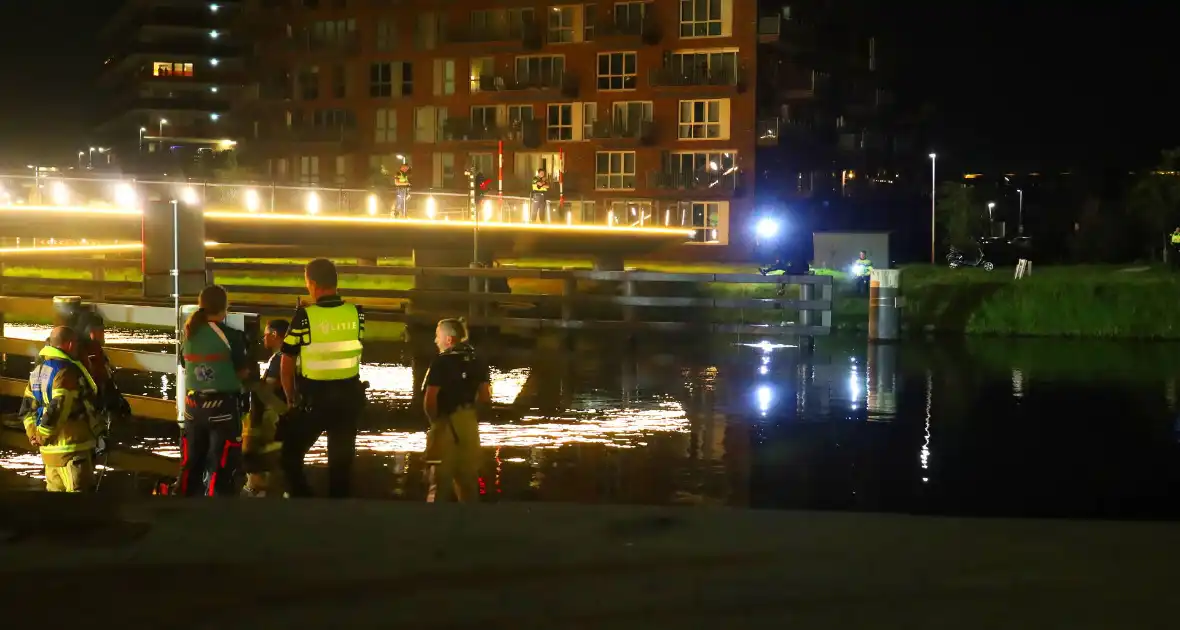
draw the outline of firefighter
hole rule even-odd
[[[394,216],[397,218],[406,218],[408,215],[408,202],[410,197],[411,183],[411,167],[407,164],[403,163],[393,177],[395,192],[395,197]]]
[[[542,219],[543,213],[547,207],[547,197],[550,187],[549,177],[544,168],[539,168],[531,183],[531,195],[530,199],[531,207],[531,217],[533,222],[538,222]]]
[[[97,388],[92,378],[77,358],[80,345],[78,333],[70,327],[58,326],[52,330],[47,346],[41,350],[25,391],[20,412],[26,434],[31,444],[39,449],[45,468],[47,490],[51,492],[87,492],[94,488],[94,463],[93,452],[104,431],[104,425],[94,407]]]

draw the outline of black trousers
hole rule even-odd
[[[531,222],[536,223],[543,222],[547,217],[547,192],[533,191],[530,200],[530,206]]]
[[[240,402],[237,394],[218,394],[190,393],[185,400],[185,422],[181,445],[182,461],[178,492],[182,496],[234,496],[238,494],[236,479],[241,459],[241,433]]]
[[[329,498],[345,498],[350,496],[352,469],[355,456],[357,427],[364,400],[364,392],[358,382],[317,387],[315,392],[305,397],[304,404],[280,420],[277,439],[282,442],[281,463],[290,497],[312,497],[312,491],[304,471],[304,458],[322,434],[327,433],[327,453],[329,481]]]

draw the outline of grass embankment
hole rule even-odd
[[[903,322],[910,329],[987,335],[1145,339],[1180,339],[1180,315],[1177,311],[1177,296],[1180,289],[1180,275],[1164,268],[1107,266],[1073,266],[1037,268],[1031,277],[1015,280],[1010,269],[990,272],[974,269],[953,270],[945,267],[924,265],[904,267],[901,274],[901,291],[905,299]]]

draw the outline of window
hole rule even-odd
[[[302,156],[300,159],[300,181],[306,184],[316,184],[319,180],[319,161],[317,156]]]
[[[397,112],[393,109],[377,109],[376,113],[375,132],[374,143],[388,143],[397,141]]]
[[[615,127],[628,132],[638,132],[643,122],[651,122],[653,118],[653,103],[649,101],[624,101],[612,103],[612,119]]]
[[[425,12],[418,15],[417,23],[415,33],[415,42],[417,50],[432,50],[436,48],[438,43],[441,21],[438,15],[432,12]]]
[[[335,158],[335,177],[337,185],[343,185],[347,178],[347,160],[348,156],[340,155]]]
[[[369,90],[371,98],[392,97],[392,64],[388,63],[375,63],[370,65],[370,78],[369,80],[370,86]]]
[[[583,32],[583,41],[589,42],[594,40],[595,36],[595,28],[597,20],[597,5],[593,4],[587,4],[583,6],[584,25]]]
[[[727,223],[728,215],[728,202],[687,201],[678,203],[676,208],[669,208],[663,218],[666,225],[673,224],[694,229],[694,236],[692,240],[699,243],[722,243],[725,236],[722,232],[723,219]]]
[[[725,34],[723,26],[723,14],[728,11],[730,20],[732,22],[732,0],[681,0],[680,27],[680,37],[716,37]]]
[[[668,155],[665,171],[673,175],[673,179],[686,185],[694,181],[700,176],[711,174],[721,175],[728,172],[736,166],[736,153],[728,152],[676,152]]]
[[[615,2],[613,16],[615,25],[621,27],[625,27],[642,24],[645,15],[646,3],[641,1]]]
[[[470,91],[477,94],[482,88],[482,80],[485,76],[490,78],[494,76],[494,59],[491,57],[478,57],[471,59],[470,66]]]
[[[507,13],[509,28],[509,36],[513,38],[522,38],[527,33],[529,28],[535,23],[535,18],[534,9],[530,8],[518,8],[516,9],[508,9]]]
[[[574,139],[573,130],[573,104],[552,104],[548,106],[548,120],[547,124],[548,130],[548,140],[553,141],[566,141]]]
[[[532,105],[508,105],[507,112],[508,123],[511,128],[516,129],[522,128],[524,124],[532,122],[534,113]]]
[[[395,154],[374,154],[369,156],[369,165],[370,173],[375,175],[380,172],[383,165],[390,174],[402,165],[402,160]],[[407,161],[410,156],[406,155]],[[405,163],[409,164],[409,160]]]
[[[548,13],[549,18],[547,39],[549,43],[574,43],[575,16],[580,12],[581,6],[562,6],[552,8]]]
[[[446,188],[455,186],[455,172],[454,163],[455,161],[453,153],[434,153],[432,157],[433,166],[432,175],[432,186],[436,188]]]
[[[356,19],[342,19],[340,20],[317,21],[312,24],[308,34],[309,49],[314,50],[332,48],[343,48],[355,42]]]
[[[629,190],[635,188],[636,176],[636,153],[632,151],[624,152],[600,152],[596,153],[595,185],[598,190]]]
[[[319,98],[319,70],[318,66],[311,66],[300,71],[298,80],[300,88],[300,95],[303,100],[314,100]]]
[[[370,96],[376,98],[399,96],[408,96],[412,94],[413,81],[412,72],[412,64],[408,62],[386,62],[370,64]]]
[[[450,95],[454,94],[455,88],[455,64],[454,60],[446,59],[435,59],[433,62],[433,71],[434,95],[438,96],[443,95]]]
[[[593,127],[597,120],[597,103],[583,103],[583,138],[593,138],[594,134]]]
[[[380,52],[390,52],[394,50],[396,45],[396,23],[390,20],[383,19],[376,22],[376,49]]]
[[[550,175],[551,181],[556,181],[558,175],[559,153],[516,152],[513,157],[514,172],[517,178],[523,182],[529,180],[540,169],[544,169]]]
[[[315,110],[312,114],[312,126],[316,128],[327,129],[331,129],[350,128],[355,126],[355,117],[351,111],[340,109],[324,109],[320,110]]]
[[[469,156],[469,164],[477,172],[481,173],[490,178],[492,174],[496,173],[494,160],[495,155],[491,153],[471,153]]]
[[[193,63],[154,62],[153,67],[153,76],[160,77],[193,77]]]
[[[637,54],[633,52],[619,52],[615,53],[599,53],[598,58],[597,89],[602,90],[626,90],[635,89],[637,81]]]
[[[607,225],[641,226],[653,224],[653,203],[648,200],[631,199],[629,200],[613,200],[609,202],[609,209],[607,219]]]
[[[680,101],[678,135],[679,139],[728,139],[728,99],[704,100]]]
[[[343,64],[335,66],[333,74],[333,97],[339,99],[347,98],[347,86],[348,82],[347,67]]]
[[[675,53],[671,55],[669,62],[669,68],[676,75],[683,78],[687,85],[713,85],[736,84],[738,77],[738,71],[737,52],[733,50],[712,50]]]
[[[517,57],[515,61],[515,77],[517,82],[529,85],[542,86],[560,86],[564,76],[564,56],[528,56],[526,57]]]
[[[413,117],[414,129],[414,141],[421,143],[434,143],[440,136],[438,127],[445,120],[445,115],[441,116],[437,108],[431,106],[415,107]]]
[[[493,129],[497,127],[497,106],[473,106],[471,109],[471,124],[473,129]]]

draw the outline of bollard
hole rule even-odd
[[[800,326],[807,327],[814,325],[813,311],[804,304],[798,313],[798,321]],[[814,300],[814,285],[808,283],[800,284],[800,302],[809,302]]]
[[[873,269],[870,273],[869,308],[869,341],[894,341],[899,338],[900,330],[899,295],[900,271],[889,269]]]

